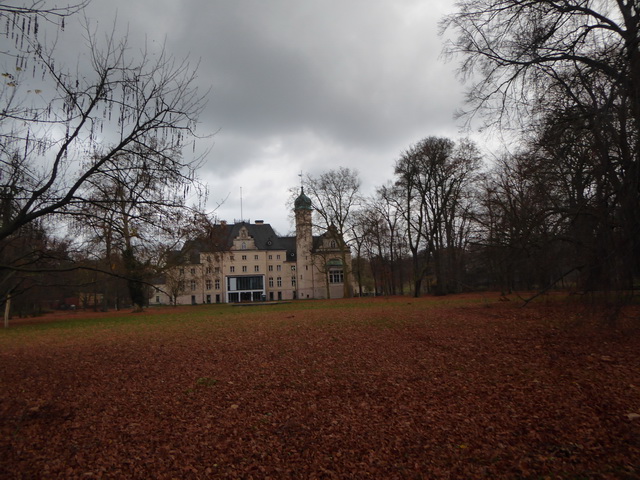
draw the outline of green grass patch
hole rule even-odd
[[[199,377],[196,381],[196,385],[200,387],[211,387],[217,384],[218,380],[208,377]]]
[[[222,329],[241,332],[248,331],[267,325],[271,328],[285,328],[291,325],[299,325],[321,327],[348,325],[368,325],[384,328],[391,328],[405,322],[427,310],[483,303],[484,299],[481,295],[473,297],[466,296],[430,297],[417,298],[407,297],[359,298],[335,300],[315,300],[299,301],[268,306],[250,306],[235,308],[227,304],[183,306],[178,308],[166,307],[153,307],[140,314],[125,310],[119,313],[108,312],[101,316],[93,313],[76,312],[72,318],[57,319],[44,317],[28,322],[15,321],[8,329],[0,329],[0,349],[23,346],[33,343],[99,341],[135,335],[163,336],[182,335],[194,336],[211,334]]]

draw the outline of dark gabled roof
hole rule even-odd
[[[167,253],[166,264],[171,266],[182,265],[189,263],[198,263],[199,259],[194,261],[194,257],[197,257],[198,251],[191,243],[193,242],[187,242],[184,247],[180,250],[172,250]]]
[[[270,224],[258,223],[239,222],[241,223],[229,224],[224,223],[214,225],[207,236],[186,242],[182,250],[184,256],[188,254],[192,258],[192,263],[198,263],[193,261],[200,252],[206,252],[229,251],[233,245],[234,238],[239,237],[241,228],[246,227],[249,236],[253,238],[255,245],[258,250],[287,250],[287,260],[295,260],[296,242],[295,237],[279,237],[272,228]]]
[[[287,261],[296,261],[296,237],[280,237],[278,241],[280,246],[279,249],[286,250]]]
[[[320,235],[312,237],[313,252],[317,252],[323,247],[323,243],[325,239],[334,240],[339,243],[341,237],[337,233],[337,228],[332,223],[325,232]],[[339,251],[340,249],[337,245],[334,250]]]
[[[279,238],[276,234],[271,225],[262,223],[258,224],[252,224],[247,222],[235,223],[237,224],[227,225],[229,227],[229,233],[227,243],[228,248],[232,247],[234,238],[239,237],[240,231],[244,226],[247,229],[248,235],[254,239],[256,248],[259,250],[270,250],[281,249],[276,246]]]

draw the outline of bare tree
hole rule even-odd
[[[31,20],[35,22],[39,19],[49,22],[59,20],[62,22],[64,18],[74,14],[81,10],[88,4],[90,0],[86,0],[75,4],[69,4],[66,6],[49,5],[47,1],[43,0],[33,0],[19,4],[3,0],[0,4],[0,15],[8,19],[12,22],[11,15],[15,19],[25,20],[25,25],[30,17],[24,17],[27,15],[32,15]],[[11,23],[6,32],[12,31]]]
[[[87,204],[95,202],[94,192],[109,178],[136,179],[153,176],[158,179],[169,179],[173,188],[162,193],[172,195],[179,191],[183,198],[188,198],[199,185],[195,174],[201,159],[182,155],[186,145],[195,149],[196,121],[206,102],[195,85],[196,71],[188,62],[174,59],[162,49],[157,51],[143,49],[138,56],[132,56],[127,38],[119,39],[112,33],[101,45],[89,25],[85,29],[86,45],[89,61],[75,72],[56,62],[56,52],[41,43],[36,26],[38,19],[72,13],[83,4],[65,9],[46,9],[43,2],[34,2],[27,10],[1,5],[0,15],[8,21],[9,34],[18,39],[1,58],[4,82],[0,87],[0,163],[2,222],[0,226],[0,242],[9,241],[25,227],[36,221],[54,218],[84,218]],[[126,194],[140,203],[148,200],[144,182],[129,183]],[[0,267],[6,276],[15,266],[15,258],[4,256]],[[34,89],[33,84],[43,84],[42,88]]]
[[[576,287],[583,291],[592,291],[609,286],[632,284],[634,270],[633,255],[629,255],[626,235],[620,228],[620,217],[623,213],[614,186],[610,180],[613,172],[602,163],[603,158],[594,147],[594,138],[589,126],[589,120],[576,113],[574,107],[552,111],[540,129],[530,148],[531,152],[545,165],[545,190],[554,192],[553,201],[547,204],[563,221],[562,238],[571,249],[566,252],[564,258],[571,261],[571,266],[580,272]]]
[[[451,55],[460,54],[464,56],[460,72],[471,77],[476,72],[481,74],[469,92],[470,105],[505,121],[504,115],[511,113],[505,106],[520,108],[527,120],[543,99],[550,84],[561,86],[569,94],[592,70],[606,77],[611,85],[619,85],[628,99],[636,127],[640,126],[640,9],[635,1],[581,0],[546,0],[534,1],[508,0],[462,0],[457,3],[458,12],[448,16],[441,23],[442,33],[453,29],[458,36],[445,45],[445,53]],[[578,75],[577,83],[570,83],[568,74]]]
[[[380,212],[368,201],[363,208],[354,213],[351,223],[349,233],[356,250],[355,270],[359,291],[359,296],[363,296],[365,273],[370,273],[373,289],[376,294],[380,293],[384,294],[388,276],[388,233],[385,220],[381,217]]]
[[[184,272],[184,268],[175,268],[169,269],[165,272],[165,283],[167,291],[166,292],[170,299],[173,306],[177,306],[177,298],[186,292],[186,277]]]
[[[355,259],[353,259],[353,272],[355,275],[358,286],[358,295],[362,297],[364,283],[363,281],[365,269],[364,255],[365,245],[370,235],[369,224],[370,226],[369,217],[366,209],[355,212],[353,221],[350,222],[349,235],[352,240],[355,251]]]
[[[403,294],[403,281],[402,268],[404,257],[402,232],[406,226],[403,222],[403,216],[398,204],[398,190],[389,184],[381,187],[377,190],[375,200],[373,204],[375,208],[379,213],[380,217],[385,223],[388,234],[388,247],[390,284],[389,293],[393,295],[397,293]]]
[[[152,169],[156,172],[183,179],[186,188],[193,182],[199,162],[181,159],[180,152],[187,136],[194,134],[195,122],[204,103],[193,86],[195,72],[186,64],[177,64],[162,52],[157,60],[148,55],[135,65],[126,60],[126,42],[115,44],[110,40],[103,54],[94,42],[90,45],[94,75],[90,78],[78,78],[55,71],[53,57],[41,57],[47,66],[58,95],[41,107],[26,107],[11,116],[11,128],[2,135],[6,145],[11,145],[19,161],[2,160],[3,171],[10,178],[21,175],[19,192],[12,197],[12,211],[0,229],[0,241],[35,219],[54,214],[72,215],[87,202],[87,187],[92,179],[116,171]],[[53,126],[64,132],[61,138],[55,138]],[[131,163],[133,156],[147,161]]]
[[[368,265],[376,293],[396,295],[398,292],[402,293],[402,262],[404,255],[402,249],[402,237],[405,232],[402,213],[399,207],[401,200],[398,196],[400,191],[392,185],[388,184],[377,189],[375,196],[365,200],[362,209],[358,210],[354,216],[350,228],[350,234],[356,247],[358,271],[358,284],[362,286],[361,274]]]
[[[396,179],[395,187],[396,187],[399,209],[402,213],[406,230],[405,234],[412,259],[412,270],[413,296],[418,297],[421,293],[423,280],[429,267],[430,258],[425,229],[426,223],[427,210],[420,191],[421,177],[420,170],[417,160],[419,153],[419,147],[412,146],[401,154],[400,158],[396,163],[395,171]]]
[[[360,182],[357,172],[341,166],[338,170],[331,170],[322,174],[318,177],[307,176],[306,180],[307,192],[312,200],[317,219],[316,226],[331,236],[340,252],[344,276],[344,297],[351,296],[349,277],[350,279],[351,266],[347,260],[350,250],[347,237],[351,215],[361,202],[360,191]]]
[[[563,233],[566,225],[557,208],[558,196],[553,176],[542,158],[524,153],[516,156],[502,158],[485,177],[479,198],[480,207],[474,216],[481,229],[480,237],[486,262],[486,270],[504,294],[523,289],[544,288],[566,268],[566,259],[560,255]]]
[[[462,140],[456,145],[453,141],[445,138],[429,137],[422,140],[404,152],[396,164],[396,185],[400,190],[404,199],[403,212],[407,228],[407,236],[413,257],[414,295],[419,296],[421,289],[422,281],[429,268],[433,265],[436,281],[436,294],[444,294],[458,289],[459,275],[455,267],[459,253],[464,247],[465,232],[468,222],[466,193],[474,179],[475,172],[480,168],[480,157],[477,149],[470,141]]]
[[[468,93],[470,119],[477,113],[484,115],[486,122],[503,127],[517,126],[538,132],[538,138],[553,139],[555,151],[570,150],[572,142],[580,145],[587,141],[594,189],[599,205],[591,205],[591,219],[597,223],[586,232],[606,255],[593,255],[586,268],[591,274],[590,288],[629,288],[640,273],[640,217],[636,214],[640,207],[640,5],[634,0],[547,0],[533,1],[507,0],[464,0],[458,3],[458,12],[445,18],[442,24],[444,33],[454,31],[457,36],[445,46],[445,53],[464,57],[459,71],[467,78],[475,80]],[[567,128],[580,136],[557,134]],[[629,272],[620,276],[620,268]]]

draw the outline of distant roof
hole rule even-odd
[[[208,236],[186,242],[182,250],[183,252],[188,251],[193,257],[193,253],[221,251],[229,251],[233,245],[233,240],[239,236],[241,228],[246,228],[248,235],[253,238],[255,245],[258,250],[287,250],[287,259],[291,261],[295,259],[296,244],[295,237],[279,237],[275,232],[270,224],[260,223],[238,222],[240,223],[230,224],[223,223],[214,225],[210,231]]]

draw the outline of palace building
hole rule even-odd
[[[295,224],[295,237],[278,237],[270,225],[260,220],[251,223],[242,221],[231,224],[224,222],[214,225],[210,231],[200,239],[186,243],[180,251],[174,253],[173,266],[157,284],[150,299],[150,304],[181,304],[228,303],[306,299],[342,298],[351,291],[350,268],[351,257],[349,249],[332,226],[321,236],[312,236],[312,201],[302,192],[294,202]]]

